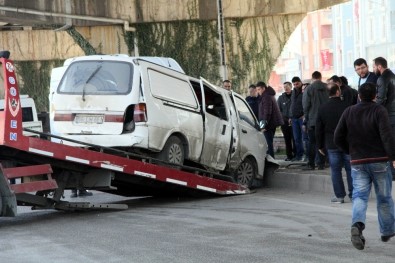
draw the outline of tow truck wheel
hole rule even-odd
[[[251,187],[256,176],[256,166],[254,161],[250,158],[245,158],[238,168],[235,174],[235,178],[237,183],[241,184],[249,188]]]
[[[179,138],[175,136],[171,136],[166,143],[164,147],[161,152],[160,151],[158,158],[166,162],[171,163],[182,165],[184,162],[184,149],[182,143],[182,142]]]

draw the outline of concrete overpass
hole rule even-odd
[[[9,37],[24,40],[17,43],[20,49],[13,52],[13,58],[17,60],[30,60],[60,58],[65,58],[75,55],[76,50],[71,49],[70,37],[65,34],[48,31],[39,32],[48,29],[65,28],[72,25],[79,28],[79,32],[94,44],[105,43],[102,51],[106,53],[117,53],[114,47],[108,44],[116,32],[123,29],[127,31],[132,30],[136,24],[158,22],[202,20],[217,20],[218,16],[217,7],[217,2],[222,3],[223,15],[226,22],[238,19],[270,17],[276,20],[286,17],[289,25],[289,30],[283,32],[279,31],[282,39],[288,39],[289,35],[301,20],[307,12],[322,9],[340,3],[347,2],[347,0],[205,0],[96,0],[89,1],[71,0],[41,0],[35,1],[13,0],[0,0],[0,23],[1,40],[8,39],[0,42],[2,48],[12,48],[14,41]],[[54,39],[69,47],[62,51],[58,49]],[[30,56],[25,51],[32,45],[36,46]],[[276,31],[276,27],[281,27],[281,23],[274,23],[272,30]],[[110,25],[114,28],[98,29],[96,27]],[[273,43],[272,49],[278,49],[278,43]],[[23,29],[9,35],[8,32]],[[39,46],[46,47],[42,50]],[[278,56],[278,51],[273,53]],[[121,47],[122,51],[126,47]]]
[[[183,52],[180,56],[194,56],[202,51],[190,49],[184,51],[176,44],[180,42],[185,47],[183,40],[163,40],[165,34],[173,34],[173,39],[188,30],[185,40],[189,46],[199,45],[208,50],[213,46],[204,46],[208,42],[217,45],[219,37],[218,32],[212,32],[217,26],[218,16],[218,3],[222,8],[223,23],[225,35],[224,47],[225,47],[226,66],[232,79],[242,85],[246,80],[245,75],[249,75],[251,79],[265,79],[270,71],[290,35],[307,13],[347,1],[349,0],[92,0],[88,1],[74,0],[39,0],[35,1],[13,0],[0,0],[0,48],[10,50],[14,61],[43,61],[60,60],[86,54],[88,45],[96,52],[109,54],[122,53],[135,54],[130,41],[136,42],[141,55],[158,55],[167,54],[165,49]],[[238,65],[255,58],[248,58],[247,53],[252,51],[260,62],[244,67]],[[195,75],[200,74],[201,63],[194,70],[185,58],[184,66]],[[197,44],[198,37],[205,38],[206,32],[211,32],[210,38]],[[210,54],[211,60],[219,60],[220,48],[217,54]],[[161,52],[149,49],[149,46],[162,46]],[[176,25],[165,33],[169,24]],[[148,43],[146,36],[155,34]],[[180,26],[183,22],[191,26],[184,28]],[[206,24],[195,24],[200,21],[207,22]],[[217,74],[210,77],[215,79]],[[190,32],[198,32],[194,35]]]

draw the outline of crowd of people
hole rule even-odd
[[[376,189],[378,219],[382,241],[386,242],[395,235],[394,222],[394,205],[392,197],[392,181],[395,177],[395,75],[388,67],[386,59],[382,57],[378,57],[373,60],[373,71],[369,71],[368,64],[364,58],[359,58],[354,61],[354,68],[359,77],[357,87],[351,88],[348,84],[347,78],[335,75],[323,82],[321,73],[317,71],[312,73],[311,83],[303,83],[298,75],[283,83],[284,91],[276,101],[274,89],[262,81],[249,86],[249,95],[246,99],[257,118],[261,129],[267,141],[268,149],[267,153],[274,158],[273,140],[276,129],[281,127],[285,143],[286,161],[297,162],[306,162],[305,170],[325,169],[325,162],[329,162],[334,195],[331,199],[332,203],[344,203],[347,195],[352,202],[351,242],[355,248],[362,250],[365,246],[365,239],[362,233],[365,227],[367,205],[372,186]],[[348,194],[345,188],[342,173],[343,168],[346,173]]]

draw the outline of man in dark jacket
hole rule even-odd
[[[309,140],[309,161],[305,169],[310,170],[315,170],[315,159],[318,153],[318,169],[324,169],[325,165],[325,159],[323,155],[319,153],[316,147],[315,129],[317,116],[319,107],[329,99],[327,88],[326,84],[321,81],[322,77],[321,73],[317,71],[312,73],[312,84],[309,85],[306,90],[303,94],[303,109],[307,120],[307,124]]]
[[[392,133],[387,111],[383,106],[374,102],[376,95],[376,86],[372,83],[367,82],[360,86],[358,90],[359,96],[361,103],[348,107],[344,112],[335,131],[334,141],[337,146],[346,153],[350,154],[351,158],[353,190],[351,240],[354,247],[360,250],[364,249],[365,243],[365,239],[362,234],[365,227],[366,216],[366,212],[372,184],[375,187],[378,216],[378,220],[381,234],[381,240],[386,243],[390,238],[394,236],[394,205],[391,193],[392,191],[392,177],[390,169],[390,165],[395,167],[395,138]]]
[[[383,105],[387,109],[389,117],[393,135],[395,136],[395,80],[395,75],[387,66],[387,60],[381,57],[376,57],[373,61],[374,66],[373,67],[374,73],[379,76],[377,80],[377,96],[376,103]],[[395,180],[395,169],[392,169],[393,180]]]
[[[284,139],[287,157],[284,161],[291,161],[296,154],[295,145],[293,138],[292,124],[291,117],[291,102],[292,84],[289,82],[284,82],[284,92],[279,97],[277,101],[278,106],[281,113],[283,117],[283,121],[284,123],[281,127]]]
[[[357,103],[357,97],[355,93],[354,94],[353,89],[344,83],[343,82],[339,76],[335,75],[334,75],[328,79],[328,83],[333,83],[337,84],[340,88],[341,90],[341,94],[340,96],[342,100],[346,102],[349,106]],[[357,92],[356,89],[355,92]]]
[[[354,61],[354,68],[359,77],[358,84],[358,88],[363,84],[367,82],[373,83],[376,84],[378,77],[375,73],[369,71],[369,69],[366,60],[362,58],[359,58]]]
[[[256,86],[253,84],[252,83],[249,87],[249,96],[246,97],[246,100],[253,112],[256,117],[257,119],[258,117],[258,107],[259,101],[256,92]]]
[[[273,143],[275,131],[277,127],[283,125],[283,120],[275,98],[275,92],[272,87],[268,86],[263,82],[259,81],[256,85],[257,92],[261,96],[261,100],[259,104],[259,121],[266,124],[262,128],[265,137],[268,145],[268,152],[274,159],[274,152]]]
[[[303,137],[302,139],[303,132],[302,128],[303,124],[303,115],[304,117],[302,101],[303,95],[303,91],[302,89],[303,85],[301,79],[296,76],[292,78],[292,83],[294,87],[291,94],[291,114],[292,126],[294,142],[295,142],[296,156],[291,160],[296,161],[302,161],[305,150],[303,144]]]
[[[343,182],[342,169],[344,167],[346,172],[349,195],[350,199],[352,198],[352,181],[351,174],[350,155],[343,152],[335,145],[333,139],[335,130],[341,116],[345,109],[349,107],[348,103],[340,98],[341,92],[340,87],[334,83],[330,83],[328,86],[328,90],[329,100],[320,106],[319,109],[316,122],[316,137],[317,147],[322,154],[325,148],[327,150],[329,162],[331,170],[331,176],[333,188],[335,196],[331,200],[332,203],[344,203],[344,198],[346,195],[345,187]]]

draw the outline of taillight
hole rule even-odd
[[[144,103],[139,103],[141,104],[136,104],[134,108],[134,116],[133,118],[135,122],[146,122],[147,120],[146,108],[146,104]]]

